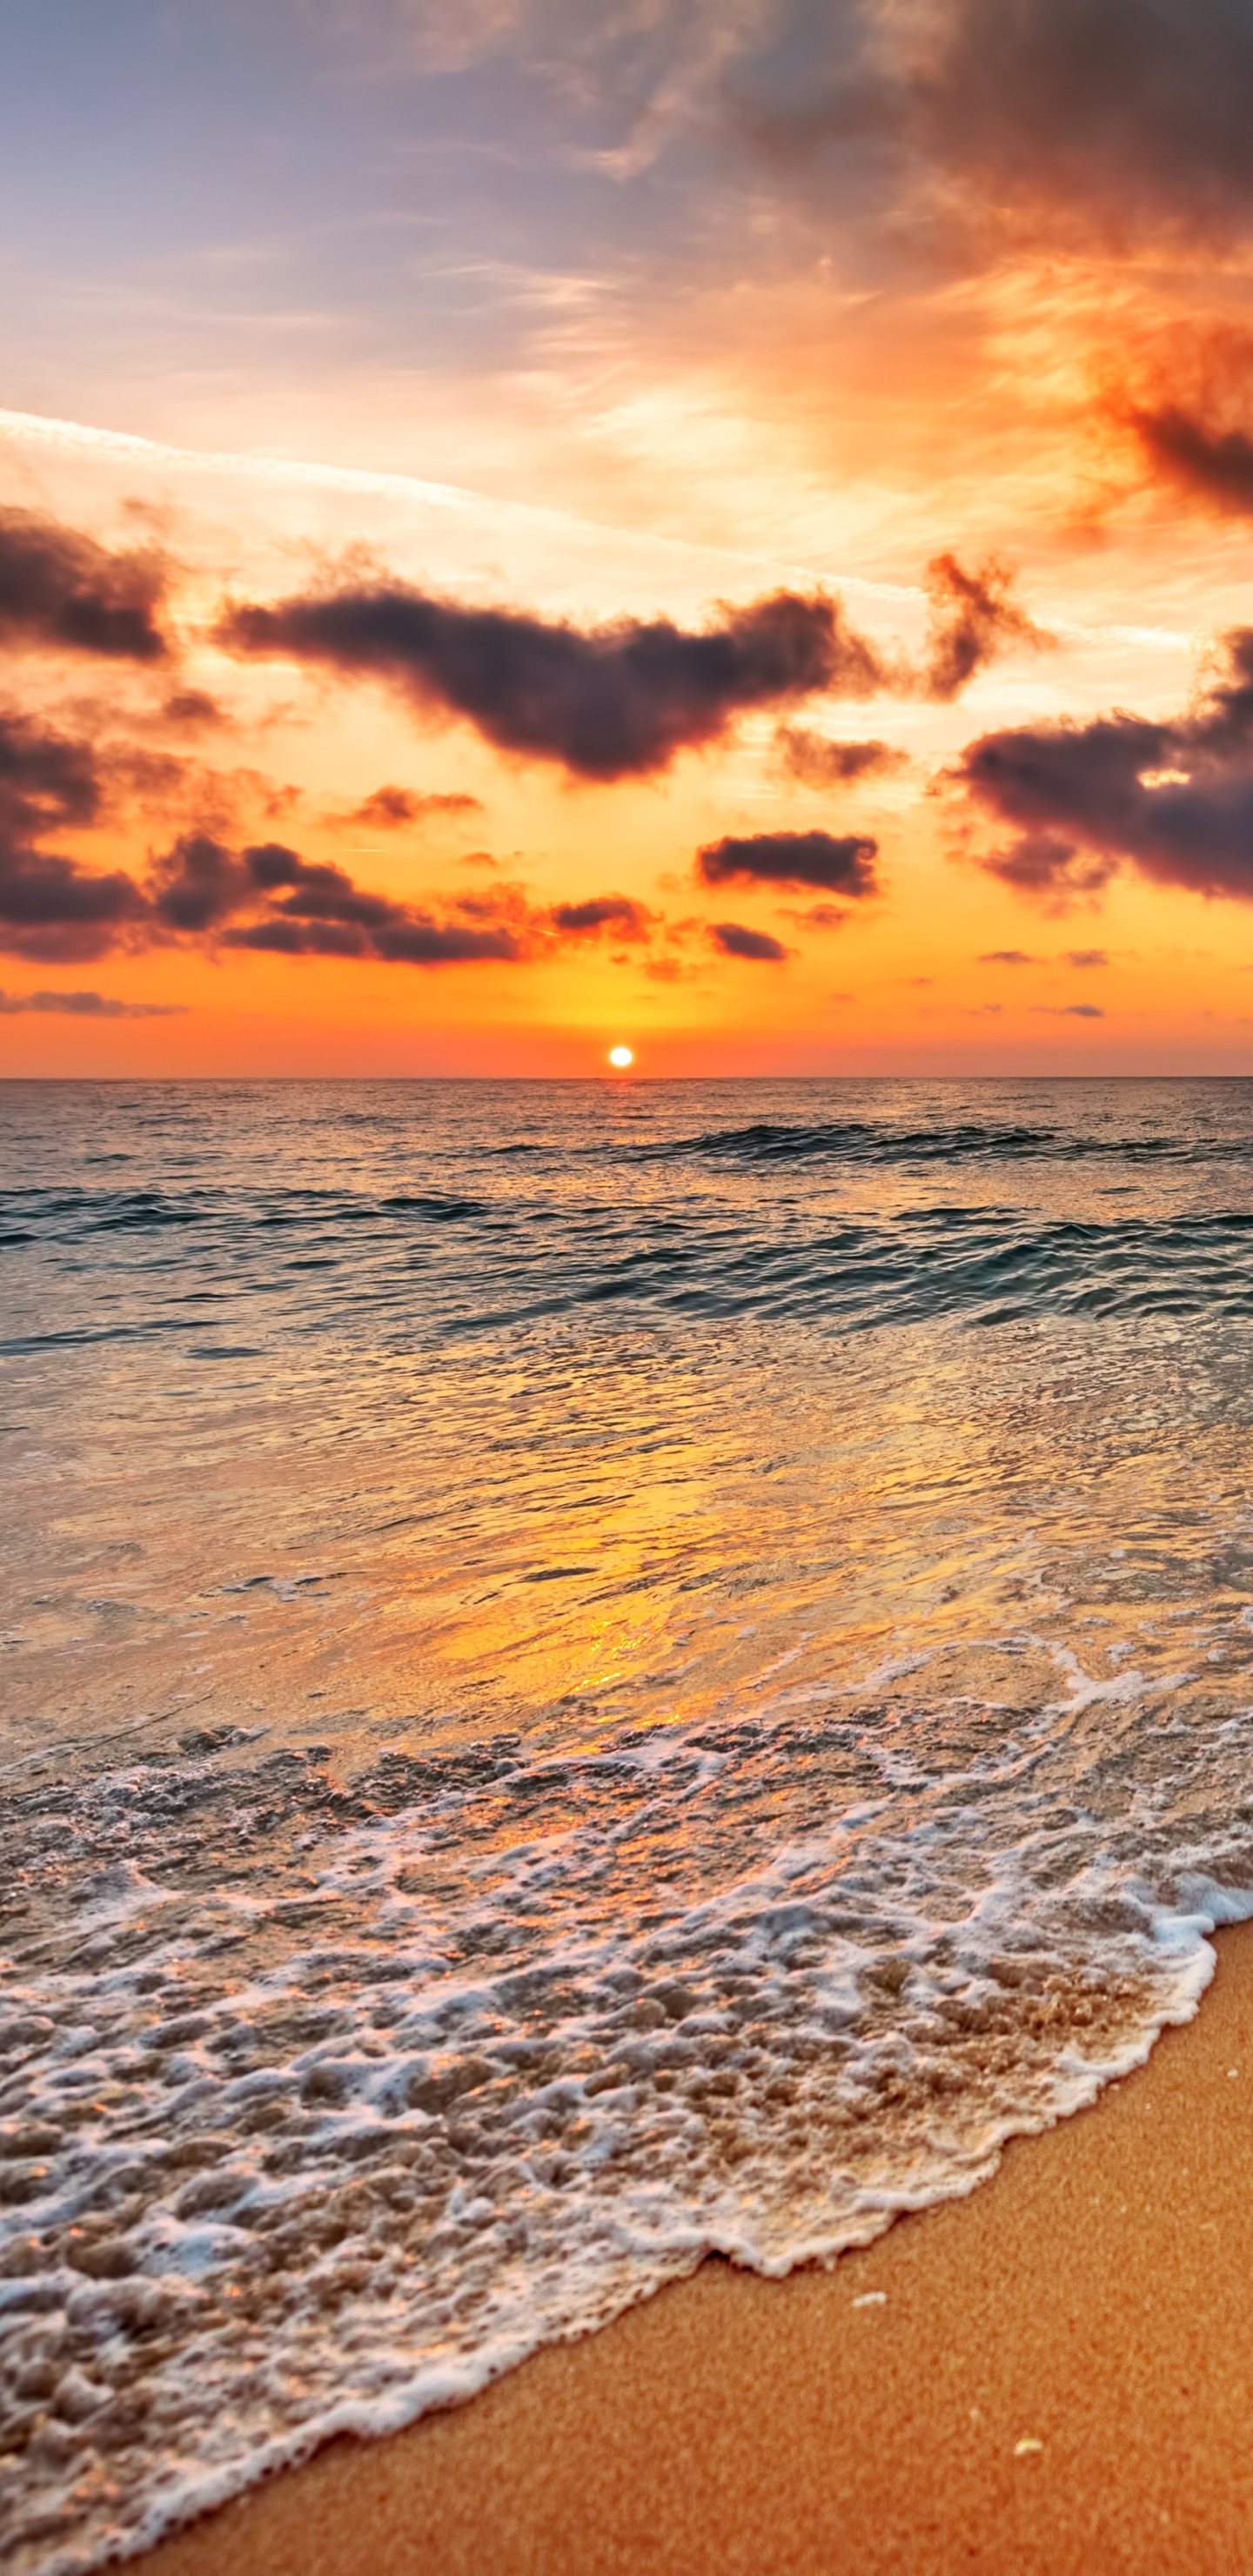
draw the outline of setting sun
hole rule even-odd
[[[615,1069],[624,1070],[630,1067],[634,1061],[633,1050],[624,1045],[616,1045],[609,1052],[609,1061]]]

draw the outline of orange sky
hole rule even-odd
[[[1253,1064],[1253,765],[1236,678],[1253,488],[1253,348],[1243,322],[1251,196],[1231,126],[1253,58],[1219,6],[1024,6],[990,52],[986,0],[913,7],[544,7],[276,12],[262,39],[232,7],[186,9],[177,46],[142,0],[119,12],[114,59],[75,0],[25,38],[1,202],[9,231],[0,458],[0,1066],[5,1073],[590,1073],[624,1040],[642,1073],[1248,1071]],[[615,660],[614,621],[666,620],[680,661],[711,630],[740,658],[746,611],[782,593],[803,607],[832,594],[874,674],[719,680],[713,712],[679,720],[672,690]],[[942,663],[957,611],[926,596],[938,555],[979,589],[968,677]],[[612,730],[645,724],[595,772],[562,692],[590,686]],[[476,611],[507,610],[521,662],[498,702]],[[208,841],[227,892],[193,921],[177,853]],[[146,641],[83,624],[82,600],[140,597]],[[444,641],[385,651],[377,635],[434,604]],[[68,207],[41,194],[48,151],[78,148]],[[243,633],[229,607],[287,603],[296,622]],[[349,651],[326,643],[327,598],[370,632]],[[92,925],[83,879],[112,876],[131,889]],[[831,743],[887,746],[840,779]],[[418,924],[445,946],[433,960],[398,954]],[[467,930],[500,953],[458,957]]]

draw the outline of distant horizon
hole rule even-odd
[[[0,1086],[90,1085],[94,1087],[261,1085],[272,1087],[319,1084],[381,1086],[489,1084],[539,1088],[607,1087],[623,1093],[638,1088],[713,1086],[743,1088],[788,1085],[923,1084],[994,1087],[1019,1082],[1101,1086],[1161,1083],[1253,1083],[1253,1072],[1103,1072],[1010,1070],[1003,1072],[956,1072],[716,1073],[633,1075],[625,1078],[612,1072],[576,1074],[371,1073],[367,1072],[241,1073],[0,1073]]]

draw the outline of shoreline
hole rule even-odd
[[[1010,2142],[998,2174],[969,2197],[902,2218],[872,2246],[843,2255],[835,2269],[767,2281],[716,2258],[578,2343],[548,2346],[464,2405],[373,2443],[342,2439],[127,2563],[148,2576],[474,2576],[488,2565],[495,2576],[813,2576],[942,2576],[1126,2569],[1129,2576],[1216,2576],[1220,2567],[1253,2565],[1253,2346],[1247,2305],[1253,2274],[1253,1922],[1217,1932],[1218,1971],[1194,2020],[1164,2033],[1146,2064],[1049,2132]]]

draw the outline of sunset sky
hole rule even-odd
[[[1253,7],[1250,0],[311,0],[307,0],[50,0],[9,16],[0,133],[0,1072],[590,1074],[623,1042],[643,1074],[1253,1071]]]

